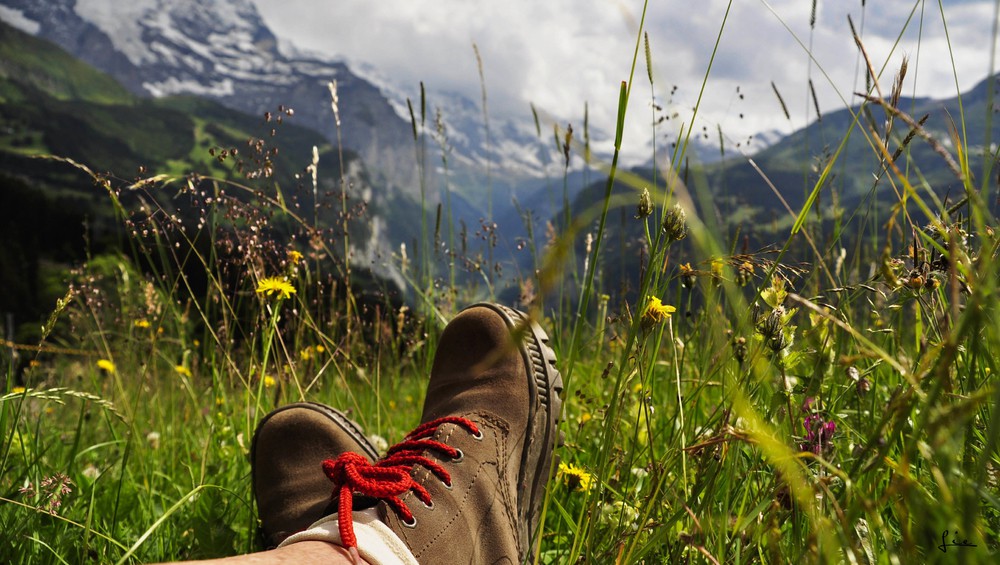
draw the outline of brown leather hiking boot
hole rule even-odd
[[[347,452],[357,453],[366,460],[373,461],[378,458],[377,450],[371,445],[359,427],[342,413],[325,405],[313,403],[297,403],[280,407],[266,415],[257,426],[252,443],[251,453],[252,485],[257,504],[260,523],[260,536],[265,548],[274,548],[290,535],[304,529],[334,510],[330,509],[329,481],[321,470],[324,459]]]
[[[499,305],[477,304],[461,312],[444,330],[435,357],[423,411],[422,424],[372,466],[349,454],[323,464],[334,485],[334,495],[339,498],[339,516],[349,515],[354,493],[381,499],[376,508],[380,519],[408,546],[419,563],[522,563],[528,558],[536,541],[540,508],[549,474],[561,399],[562,382],[545,332],[522,313]],[[355,552],[352,520],[339,520],[341,544]]]

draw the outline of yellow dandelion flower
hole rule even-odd
[[[200,341],[196,339],[192,341],[193,346],[197,347],[200,346]]]
[[[274,378],[268,375],[269,376],[264,376],[263,381],[264,387],[266,388],[270,388],[275,386],[277,382]]]
[[[96,364],[99,369],[105,372],[111,374],[115,374],[116,370],[115,364],[111,361],[103,358],[97,361]]]
[[[643,315],[643,323],[650,326],[665,322],[677,309],[670,305],[663,304],[659,298],[654,296],[649,296],[648,303]]]
[[[296,250],[289,250],[287,256],[287,261],[293,265],[297,264],[303,260],[303,254]]]
[[[325,352],[325,347],[322,345],[316,345],[315,348],[316,353],[320,354],[324,352]]]
[[[135,320],[133,325],[137,328],[143,329],[147,329],[151,326],[150,322],[144,319],[138,319],[140,320]]]
[[[309,347],[306,347],[299,352],[299,356],[302,361],[307,361],[311,359],[313,355],[313,349]]]
[[[711,260],[710,266],[711,272],[714,277],[720,278],[723,276],[725,263],[721,258],[715,258]]]
[[[12,394],[22,394],[26,391],[25,387],[21,386],[16,386],[11,389]]]
[[[176,365],[174,368],[175,371],[179,376],[190,377],[192,376],[191,370],[182,365]]]
[[[585,492],[589,491],[594,485],[594,476],[581,467],[564,462],[560,462],[558,470],[558,476],[563,480],[571,490]]]
[[[285,279],[276,277],[270,277],[261,280],[256,289],[256,293],[270,296],[277,294],[279,298],[285,299],[296,293],[294,286]]]

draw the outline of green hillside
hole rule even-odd
[[[8,90],[10,80],[29,86],[59,100],[77,100],[105,104],[131,104],[135,99],[112,78],[75,59],[63,50],[49,43],[22,32],[0,21],[0,77],[4,83],[4,89],[0,91],[0,102],[7,103],[29,101],[23,97],[24,90]]]
[[[858,261],[874,260],[882,250],[885,222],[900,203],[904,190],[901,180],[881,161],[875,138],[885,138],[889,114],[875,103],[830,113],[752,157],[730,157],[714,164],[682,166],[681,173],[701,217],[718,226],[720,239],[735,253],[777,246],[787,240],[796,215],[801,211],[828,164],[832,163],[810,212],[810,237],[820,250],[843,247],[851,250],[864,242]],[[1000,120],[991,119],[990,87],[995,78],[985,80],[961,96],[961,100],[899,99],[898,108],[917,121],[927,116],[922,128],[937,147],[918,134],[907,140],[911,129],[901,118],[895,118],[888,136],[888,153],[899,152],[895,164],[918,194],[935,211],[933,197],[954,204],[965,196],[961,181],[937,150],[949,153],[956,162],[959,143],[968,156],[974,186],[995,186],[994,164],[996,140],[1000,139]],[[613,189],[614,202],[622,208],[609,215],[606,254],[616,258],[611,269],[604,273],[606,289],[633,288],[637,280],[622,281],[623,273],[639,273],[633,249],[645,239],[644,223],[632,219],[642,186],[652,186],[653,170],[639,167],[627,175],[620,175]],[[573,217],[590,217],[604,199],[607,181],[601,180],[585,188],[572,204]],[[799,236],[790,249],[789,260],[813,255],[810,243]],[[905,202],[910,219],[920,227],[928,221],[911,196]],[[993,140],[994,153],[983,152],[988,139]],[[662,189],[664,171],[656,171],[655,177]],[[576,244],[582,261],[583,237]],[[681,264],[687,260],[683,252],[677,255]]]
[[[55,46],[36,39],[4,24],[0,24],[0,148],[5,172],[15,174],[34,169],[15,157],[48,154],[71,158],[100,171],[111,171],[119,175],[133,174],[141,167],[158,173],[181,174],[192,172],[225,177],[231,173],[232,161],[221,165],[209,149],[247,148],[247,140],[262,138],[271,143],[271,130],[277,125],[223,107],[213,102],[191,97],[148,99],[133,96],[111,78],[76,60]],[[280,142],[283,151],[271,157],[280,180],[288,181],[311,160],[311,147],[318,146],[325,152],[331,151],[324,139],[310,130],[287,123],[277,128],[275,140]]]
[[[136,98],[108,76],[76,60],[59,48],[0,23],[0,189],[3,205],[0,209],[0,222],[6,227],[0,253],[0,283],[19,292],[0,295],[0,312],[14,313],[16,319],[37,327],[37,317],[52,307],[37,281],[47,265],[61,265],[81,260],[85,251],[95,253],[118,246],[118,225],[103,189],[95,188],[93,180],[71,165],[38,157],[51,155],[71,159],[122,183],[160,174],[181,177],[190,173],[251,183],[246,174],[269,166],[275,175],[265,184],[282,186],[284,192],[294,195],[300,182],[295,178],[312,160],[312,147],[320,147],[320,159],[332,170],[339,166],[337,154],[317,132],[289,123],[295,119],[283,114],[283,123],[236,112],[211,101],[185,96],[152,99]],[[357,157],[347,151],[344,161],[353,162]],[[82,241],[91,247],[84,251]]]

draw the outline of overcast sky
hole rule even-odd
[[[808,79],[812,77],[823,112],[844,107],[865,84],[846,17],[850,14],[877,69],[885,68],[882,83],[887,90],[904,55],[911,60],[904,93],[921,96],[952,97],[958,88],[969,89],[991,72],[995,0],[943,0],[943,15],[937,0],[867,0],[820,0],[814,28],[810,29],[810,0],[733,0],[667,0],[651,0],[646,16],[657,101],[679,117],[662,124],[657,137],[663,137],[689,120],[718,35],[723,32],[706,91],[697,128],[720,126],[732,145],[755,132],[776,129],[786,132],[802,127],[815,118],[808,92]],[[571,122],[579,132],[585,102],[589,103],[591,127],[613,133],[618,87],[628,76],[642,10],[641,0],[253,0],[276,35],[296,47],[369,64],[416,94],[420,80],[430,88],[460,91],[479,101],[480,85],[472,43],[477,44],[482,57],[491,116],[531,117],[529,102],[562,124]],[[639,145],[650,136],[650,91],[641,46],[625,144]],[[770,85],[773,80],[790,108],[791,120],[785,118]]]

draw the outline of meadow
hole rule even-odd
[[[421,240],[390,257],[408,286],[404,297],[347,260],[366,211],[349,197],[346,175],[316,160],[301,178],[338,216],[325,224],[274,186],[271,139],[236,154],[214,147],[209,159],[236,176],[156,174],[125,180],[77,167],[92,178],[118,219],[122,253],[97,255],[74,269],[36,344],[4,342],[0,405],[0,561],[8,563],[125,563],[217,557],[258,550],[248,454],[256,423],[268,410],[300,399],[325,403],[347,412],[383,447],[401,439],[418,421],[437,338],[445,323],[467,303],[495,299],[501,286],[518,289],[512,305],[529,312],[550,334],[565,384],[558,462],[549,485],[539,543],[530,560],[540,563],[993,563],[1000,552],[1000,438],[998,226],[993,214],[995,144],[975,154],[960,122],[951,139],[935,139],[898,106],[906,65],[887,81],[863,55],[868,99],[843,136],[862,136],[879,166],[871,177],[896,199],[889,207],[841,211],[834,228],[824,204],[836,190],[837,148],[803,189],[807,195],[765,251],[749,250],[710,214],[711,189],[671,165],[641,177],[618,168],[625,112],[643,111],[655,54],[640,26],[633,62],[617,101],[620,127],[602,198],[578,213],[564,211],[541,227],[525,223],[540,236],[529,244],[533,268],[502,272],[494,233],[461,234],[431,206],[420,216]],[[624,210],[637,238],[629,264],[630,291],[611,281],[620,257],[608,253],[608,222]],[[920,174],[925,165],[910,155],[919,144],[947,163],[963,193],[945,198]],[[340,177],[340,188],[320,195],[318,176]],[[416,147],[426,126],[423,107],[413,114]],[[580,143],[566,134],[561,151],[583,153]],[[679,143],[670,162],[683,164],[687,143]]]

